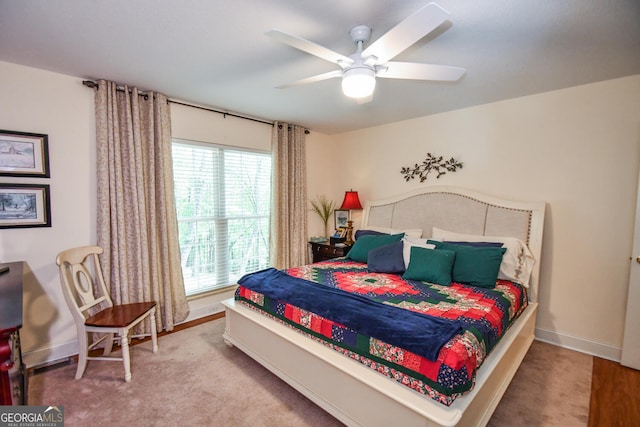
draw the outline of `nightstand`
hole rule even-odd
[[[312,254],[312,262],[318,262],[340,257],[346,256],[352,246],[338,246],[332,245],[328,243],[324,243],[308,242],[311,246]]]

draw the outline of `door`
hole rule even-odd
[[[621,364],[636,369],[640,370],[640,184],[638,190],[637,204],[632,256],[629,280],[629,284],[624,335],[623,339]]]

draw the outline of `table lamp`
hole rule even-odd
[[[350,190],[345,192],[345,196],[341,206],[339,210],[349,210],[349,219],[347,222],[347,233],[346,237],[345,244],[350,245],[354,244],[353,237],[353,222],[351,219],[351,210],[361,210],[363,209],[359,199],[357,191]]]

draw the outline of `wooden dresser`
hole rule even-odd
[[[0,263],[0,405],[26,405],[26,381],[22,359],[19,330],[22,326],[23,276],[23,262],[14,262],[10,263]]]
[[[311,246],[312,254],[312,262],[318,262],[339,257],[346,256],[352,246],[337,246],[332,244],[326,243],[308,242]]]

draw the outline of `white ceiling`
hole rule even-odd
[[[394,59],[466,67],[466,74],[458,83],[438,83],[403,80],[379,79],[373,102],[361,105],[342,95],[339,78],[287,89],[275,89],[279,85],[334,69],[338,66],[272,40],[263,34],[272,27],[292,33],[349,56],[355,49],[347,33],[354,25],[363,24],[373,27],[373,41],[425,4],[427,0],[49,0],[0,0],[0,60],[44,69],[87,79],[105,79],[164,93],[171,98],[267,120],[279,120],[302,125],[314,131],[331,134],[537,93],[640,73],[640,0],[439,0],[435,2],[451,13],[449,21]]]

